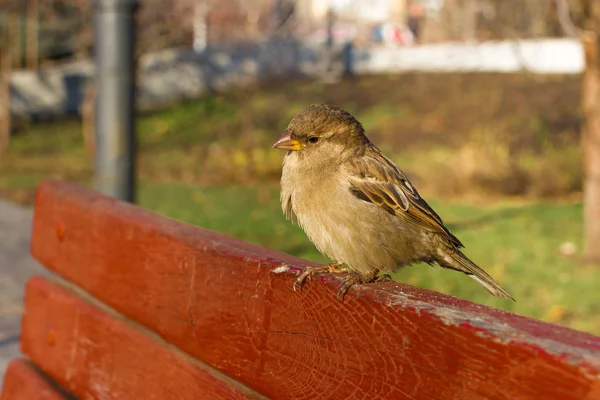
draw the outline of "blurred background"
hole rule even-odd
[[[591,115],[585,107],[586,82],[597,76],[585,71],[585,31],[600,28],[600,9],[590,0],[143,0],[137,16],[138,154],[138,204],[151,210],[267,247],[317,261],[325,261],[301,231],[283,218],[278,199],[282,152],[270,148],[295,114],[311,103],[332,103],[348,109],[363,123],[371,139],[403,169],[452,230],[466,244],[466,253],[500,282],[517,300],[517,304],[496,299],[462,274],[422,265],[402,269],[394,279],[600,335],[600,274],[597,264],[586,262],[584,231],[583,181],[585,140],[581,133]],[[93,10],[90,0],[0,0],[0,197],[31,206],[35,186],[47,178],[67,179],[91,186],[95,150],[94,127],[95,88]]]

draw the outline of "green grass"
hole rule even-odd
[[[523,203],[507,202],[491,205],[474,205],[461,202],[443,202],[434,200],[430,202],[465,244],[467,254],[492,275],[517,299],[516,303],[491,297],[484,289],[462,274],[424,265],[406,267],[393,277],[398,281],[421,287],[428,288],[523,315],[594,333],[600,334],[600,293],[597,289],[600,280],[597,268],[581,266],[578,261],[579,251],[572,257],[560,256],[558,247],[565,242],[572,242],[581,250],[582,208],[580,204]],[[281,212],[278,197],[278,186],[269,184],[199,187],[176,183],[161,183],[143,182],[140,189],[140,202],[142,206],[173,218],[188,222],[260,245],[319,262],[327,261],[314,247],[299,228],[286,221]]]
[[[579,82],[573,76],[556,76],[538,77],[526,74],[407,74],[398,76],[365,76],[329,84],[299,80],[272,82],[267,85],[212,95],[159,112],[140,115],[137,121],[139,144],[139,173],[142,178],[155,181],[176,181],[199,184],[245,183],[252,181],[276,181],[280,168],[280,154],[270,148],[295,114],[309,104],[321,102],[337,104],[353,112],[363,123],[371,139],[398,162],[420,188],[439,195],[463,196],[467,192],[491,195],[516,195],[534,198],[570,195],[581,190],[581,172],[579,130]],[[22,202],[30,202],[34,185],[46,177],[58,177],[85,182],[91,179],[91,161],[84,151],[80,122],[76,121],[59,121],[21,126],[12,140],[10,152],[0,159],[0,194]]]
[[[600,278],[597,268],[581,266],[582,206],[564,199],[578,199],[581,186],[581,155],[579,143],[579,82],[575,76],[535,76],[526,74],[408,75],[361,77],[330,85],[305,81],[274,82],[265,86],[217,94],[138,118],[140,194],[141,205],[157,212],[255,243],[316,261],[327,261],[312,247],[301,230],[285,220],[279,208],[277,181],[280,175],[282,154],[270,148],[295,113],[314,102],[334,103],[349,109],[361,120],[373,141],[394,158],[466,245],[466,253],[493,276],[517,299],[517,303],[495,299],[470,279],[458,273],[424,265],[403,269],[395,278],[403,282],[440,291],[521,314],[600,334]],[[0,159],[0,196],[31,205],[35,185],[48,178],[59,178],[90,184],[92,159],[84,153],[80,122],[72,120],[23,125],[12,139],[9,153]],[[573,257],[560,256],[559,247],[563,242],[573,242],[579,251]]]

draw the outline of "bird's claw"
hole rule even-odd
[[[363,278],[362,275],[358,274],[353,274],[343,279],[341,288],[339,290],[336,297],[338,301],[342,302],[343,303],[344,298],[349,289],[354,285],[358,283],[362,283]]]
[[[379,275],[378,277],[379,270],[374,270],[373,272],[366,274],[354,273],[344,278],[343,277],[342,285],[337,294],[337,300],[343,302],[344,296],[353,285],[358,284],[380,282],[386,282],[391,280],[391,276],[387,274]],[[312,281],[314,276],[320,274],[342,274],[350,271],[346,268],[342,268],[340,263],[332,263],[325,266],[317,267],[306,267],[304,271],[294,280],[292,287],[293,290],[302,292],[302,288],[307,280]]]
[[[354,274],[347,277],[343,279],[342,286],[339,290],[337,294],[337,300],[343,302],[345,296],[348,291],[353,285],[357,284],[385,282],[393,280],[389,274],[385,274],[377,276],[378,271],[377,270],[371,273],[365,275],[361,274]]]
[[[337,274],[348,272],[345,268],[340,268],[341,264],[339,263],[332,263],[325,266],[319,267],[306,267],[304,271],[294,280],[292,288],[295,292],[297,288],[301,292],[304,284],[307,280],[312,281],[314,275],[322,274],[326,273]]]
[[[312,267],[307,267],[294,281],[292,287],[293,291],[296,291],[298,284],[298,288],[300,292],[302,291],[302,287],[307,279],[312,279],[311,275],[312,271],[312,269],[308,269]]]
[[[376,277],[372,282],[378,282],[376,283],[383,282],[387,282],[392,280],[391,276],[388,274],[384,274]]]

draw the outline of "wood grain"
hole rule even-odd
[[[27,361],[23,359],[14,359],[9,365],[6,372],[1,393],[0,394],[0,400],[68,400],[51,382],[48,378],[44,376],[38,371]]]
[[[41,277],[34,277],[27,284],[21,344],[22,350],[43,370],[73,394],[82,399],[122,400],[129,399],[157,400],[238,399],[257,399],[262,397],[251,393],[237,384],[212,373],[197,362],[173,347],[151,337],[107,310],[103,310],[89,303],[71,291]]]
[[[290,284],[307,262],[169,219],[68,183],[52,181],[42,184],[37,193],[32,252],[42,263],[133,320],[141,323],[184,351],[259,392],[274,399],[562,399],[600,399],[600,341],[598,337],[525,318],[437,293],[395,283],[367,285],[351,288],[343,304],[335,301],[339,278],[322,277],[307,285],[303,293],[293,293]]]

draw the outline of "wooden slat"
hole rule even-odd
[[[39,261],[116,309],[154,331],[188,353],[267,396],[279,399],[480,399],[600,399],[600,339],[595,336],[539,322],[411,286],[391,283],[351,288],[343,304],[334,301],[340,280],[324,276],[307,285],[303,293],[293,293],[290,284],[306,262],[208,231],[173,221],[71,184],[53,181],[42,184],[37,193],[32,252]]]
[[[226,378],[217,376],[177,349],[145,334],[110,312],[89,303],[71,291],[41,277],[34,277],[27,283],[21,345],[22,349],[41,369],[73,394],[82,399],[128,400],[132,399],[155,400],[174,400],[221,399],[226,400],[262,398]]]
[[[6,372],[1,393],[0,394],[0,400],[68,400],[48,379],[42,375],[27,361],[23,359],[14,359],[9,365]]]

